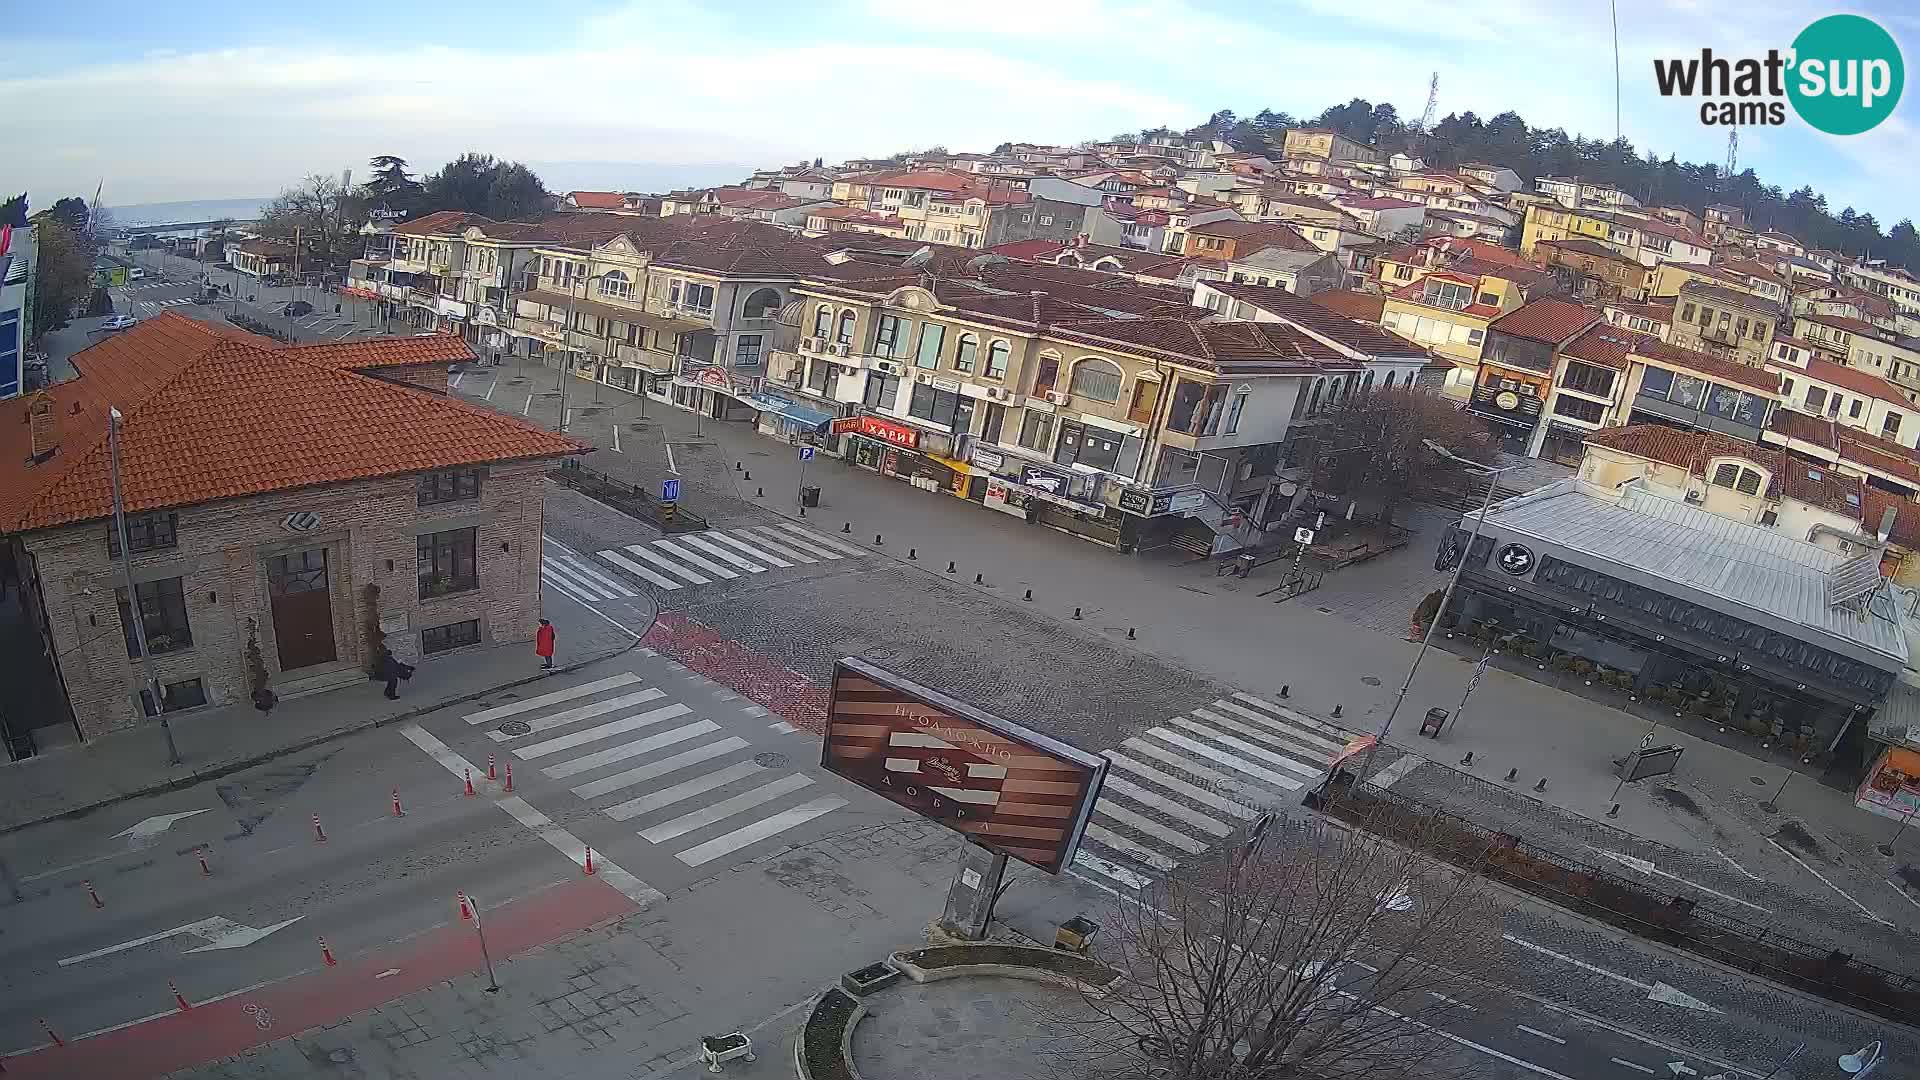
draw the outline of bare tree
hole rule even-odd
[[[262,208],[260,227],[265,234],[292,241],[297,237],[302,249],[303,265],[310,259],[316,268],[346,261],[351,256],[353,235],[365,218],[363,199],[341,184],[339,176],[310,174],[297,185],[283,190],[279,196]]]
[[[1485,994],[1476,973],[1497,950],[1497,928],[1480,877],[1431,856],[1419,842],[1400,846],[1318,819],[1284,821],[1262,815],[1221,863],[1169,875],[1146,891],[1139,902],[1121,901],[1110,910],[1096,944],[1100,958],[1125,975],[1106,996],[1087,996],[1064,1007],[1039,1006],[1051,1071],[1076,1077],[1149,1077],[1161,1080],[1249,1080],[1454,1077],[1468,1075],[1474,1063],[1461,1059],[1437,1029],[1469,1012]]]
[[[1450,400],[1423,388],[1357,389],[1343,397],[1318,435],[1327,449],[1316,455],[1315,490],[1377,502],[1381,523],[1390,524],[1399,503],[1426,490],[1452,485],[1464,472],[1459,466],[1439,457],[1424,445],[1429,439],[1468,459],[1491,464],[1499,447],[1485,424]]]

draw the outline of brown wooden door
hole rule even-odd
[[[314,548],[290,554],[272,557],[268,564],[271,607],[281,670],[291,670],[333,661],[337,656],[334,638],[326,548]]]

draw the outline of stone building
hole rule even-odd
[[[67,714],[11,718],[43,744],[130,728],[154,710],[129,613],[114,522],[108,442],[110,409],[121,413],[121,473],[132,580],[165,711],[246,703],[264,686],[283,698],[364,680],[380,641],[409,661],[468,646],[530,639],[539,614],[543,471],[586,445],[445,396],[446,364],[473,356],[461,339],[443,335],[289,347],[168,312],[75,355],[79,376],[7,405],[0,419],[0,537],[18,570],[24,616],[34,626]]]

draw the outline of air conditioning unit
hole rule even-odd
[[[986,387],[984,392],[987,398],[993,400],[999,400],[1002,394],[1002,389],[995,387]]]
[[[897,361],[877,359],[871,361],[872,369],[884,374],[897,377],[902,375],[904,371],[904,365]]]
[[[1048,402],[1057,406],[1063,406],[1067,404],[1070,396],[1065,392],[1050,390],[1044,393],[1045,398]]]
[[[918,383],[930,383],[934,377],[930,373],[924,372],[917,372],[914,376],[914,381]]]
[[[848,357],[851,351],[851,347],[849,343],[842,342],[834,344],[834,354],[840,357]]]
[[[823,339],[816,337],[804,337],[801,342],[802,351],[813,353],[818,353],[823,351]]]
[[[797,368],[787,372],[784,377],[784,380],[787,385],[794,387],[798,387],[802,384],[803,378],[803,372]]]
[[[1685,493],[1684,497],[1686,502],[1691,503],[1702,503],[1704,498],[1704,493],[1700,490],[1689,488]]]

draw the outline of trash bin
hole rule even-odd
[[[800,505],[816,509],[820,504],[821,487],[817,486],[804,486],[800,488]]]
[[[1434,738],[1438,737],[1448,717],[1446,710],[1435,707],[1428,709],[1420,726],[1419,733],[1424,736]]]

